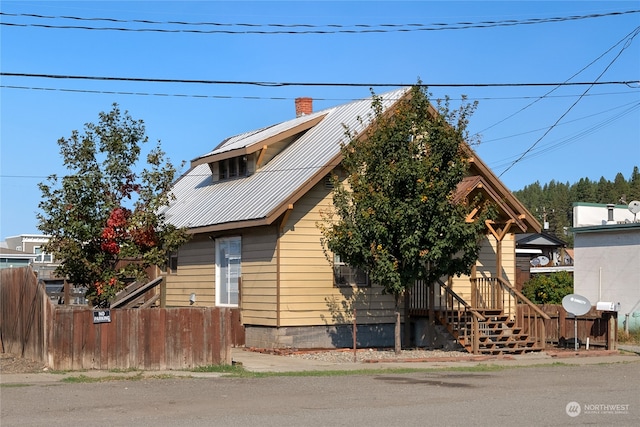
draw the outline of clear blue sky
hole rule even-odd
[[[261,2],[167,1],[113,2],[1,1],[1,72],[6,73],[252,82],[387,84],[373,89],[379,93],[396,88],[393,84],[412,84],[419,78],[426,84],[545,83],[640,80],[640,39],[632,34],[640,25],[640,13],[566,20],[551,19],[640,10],[639,1],[372,2]],[[109,111],[115,101],[134,118],[144,120],[150,141],[159,140],[173,162],[188,161],[211,150],[225,137],[294,118],[294,97],[312,96],[316,110],[370,95],[367,86],[268,86],[107,81],[1,76],[0,239],[24,233],[38,233],[36,217],[40,195],[37,184],[51,174],[65,174],[56,141],[98,119],[98,112]],[[537,181],[543,184],[552,180],[573,183],[581,178],[613,180],[618,171],[628,178],[640,161],[640,85],[484,87],[430,87],[435,98],[448,95],[457,103],[462,93],[480,104],[468,127],[482,136],[476,151],[513,192]],[[514,21],[512,25],[466,28],[458,23],[479,23],[487,21]],[[50,27],[74,27],[148,29],[152,32],[61,28]],[[172,24],[168,21],[235,24],[226,26]],[[315,27],[272,27],[265,24],[307,24]],[[298,34],[258,34],[258,32],[289,31]],[[111,18],[126,22],[109,22],[90,18]],[[158,23],[144,24],[133,20],[150,20]],[[433,31],[437,23],[449,24]]]

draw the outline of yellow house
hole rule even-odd
[[[353,323],[357,324],[357,344],[362,347],[393,346],[394,302],[392,296],[382,295],[380,287],[368,283],[366,276],[327,256],[321,244],[321,233],[318,227],[323,211],[331,207],[332,193],[330,177],[340,166],[340,144],[346,142],[345,127],[357,132],[364,130],[371,118],[371,99],[360,100],[313,113],[311,98],[298,98],[296,102],[297,117],[288,121],[228,138],[211,151],[193,160],[190,168],[175,184],[172,191],[176,198],[163,212],[167,221],[178,227],[187,227],[193,238],[172,257],[166,279],[166,306],[218,306],[239,308],[246,335],[246,346],[265,348],[316,348],[349,347],[353,345]],[[436,325],[469,351],[495,353],[512,347],[524,351],[544,347],[544,338],[531,335],[540,323],[517,326],[518,319],[532,318],[521,307],[530,307],[510,284],[515,282],[515,233],[539,232],[539,224],[469,147],[472,160],[471,174],[460,183],[455,196],[459,201],[482,192],[494,202],[500,217],[487,224],[487,237],[473,275],[428,286],[419,283],[406,299],[404,322],[415,344],[428,346],[444,345],[433,333]],[[383,108],[388,109],[409,90],[401,89],[381,95]],[[509,325],[508,340],[490,335],[488,329],[506,330]],[[493,346],[494,342],[509,341],[507,346]]]

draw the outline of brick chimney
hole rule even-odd
[[[309,97],[301,97],[295,99],[296,117],[298,117],[311,114],[313,111],[313,99]]]

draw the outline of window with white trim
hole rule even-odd
[[[334,286],[339,287],[365,287],[369,286],[369,278],[366,272],[358,268],[352,267],[342,261],[338,255],[334,254],[333,272],[334,274]]]
[[[239,282],[241,275],[241,237],[236,237],[217,238],[215,241],[215,248],[216,270],[215,274],[216,288],[215,292],[216,306],[224,306],[237,307],[239,299]]]

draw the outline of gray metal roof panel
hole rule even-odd
[[[315,113],[257,131],[246,133],[234,140],[230,138],[221,150],[226,151],[232,147],[241,148],[240,144],[250,145],[323,114],[325,117],[251,176],[225,181],[213,182],[208,164],[199,165],[191,169],[174,184],[172,191],[176,199],[163,212],[167,221],[178,227],[202,227],[240,221],[263,219],[284,203],[293,194],[331,161],[340,151],[340,144],[346,141],[344,125],[358,133],[370,120],[372,99],[368,98]],[[391,105],[405,93],[407,89],[401,89],[381,95],[385,109]],[[363,125],[358,119],[363,118]]]

